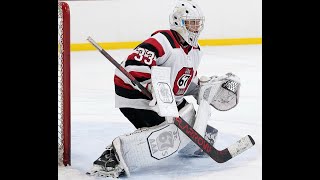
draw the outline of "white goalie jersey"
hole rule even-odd
[[[171,67],[171,74],[170,81],[177,105],[181,103],[184,95],[193,95],[189,92],[197,92],[198,84],[197,70],[199,65],[202,54],[199,45],[197,47],[189,46],[185,48],[181,47],[177,40],[178,36],[175,31],[169,30],[160,30],[153,33],[150,38],[149,38],[137,46],[133,51],[121,64],[121,66],[139,81],[146,88],[151,82],[151,66],[158,66]],[[141,93],[138,88],[133,85],[132,83],[120,70],[116,69],[114,79],[116,93],[115,98],[116,107],[119,108],[125,107],[139,109],[147,109],[151,110],[149,104],[150,101],[148,97]]]

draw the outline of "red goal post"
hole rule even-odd
[[[70,14],[69,5],[65,2],[58,2],[58,165],[71,165],[71,144],[70,139],[71,141],[70,130],[70,121],[71,117],[70,110]]]

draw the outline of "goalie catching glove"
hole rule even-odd
[[[220,111],[225,111],[229,110],[233,108],[237,105],[239,101],[240,79],[235,75],[231,73],[227,73],[226,75],[222,76],[214,76],[208,77],[204,76],[200,77],[200,88],[198,97],[197,101],[198,105],[202,99],[203,99],[210,103],[211,106]]]

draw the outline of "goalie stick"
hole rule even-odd
[[[219,163],[223,163],[242,153],[252,147],[256,143],[250,135],[247,135],[242,138],[227,148],[222,150],[218,150],[209,143],[184,120],[180,117],[174,117],[174,124],[185,134],[196,144],[206,153],[214,160]],[[100,53],[101,53],[114,65],[125,75],[131,80],[131,82],[139,88],[141,92],[149,98],[152,99],[152,94],[144,87],[130,74],[114,59],[100,46],[89,36],[87,39],[94,47],[98,49]]]

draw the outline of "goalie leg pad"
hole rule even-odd
[[[211,111],[209,103],[206,100],[202,99],[199,105],[197,114],[195,119],[194,122],[193,128],[213,146],[216,135],[218,131],[214,128],[210,126],[207,125],[207,122],[211,115]],[[194,142],[189,139],[188,143],[182,146],[183,148],[179,150],[179,154],[183,155],[192,156],[204,156],[207,154],[203,152],[204,151],[197,146]]]
[[[173,154],[179,149],[181,141],[179,136],[178,129],[174,124],[168,124],[166,122],[162,123],[162,124],[148,128],[144,128],[138,129],[132,133],[119,136],[113,142],[114,147],[117,153],[117,156],[119,160],[121,165],[124,169],[127,175],[129,176],[131,172],[136,170],[139,168],[148,166],[156,164],[160,160],[165,159],[169,157]]]
[[[184,106],[184,107],[180,109],[179,113],[180,117],[186,121],[189,125],[193,127],[194,126],[196,117],[195,118],[196,112],[192,103],[190,103]],[[186,135],[179,129],[178,131],[181,139],[181,143],[180,148],[181,149],[185,146],[191,141],[189,137]]]
[[[195,122],[195,118],[196,112],[194,108],[194,105],[191,103],[186,104],[183,108],[181,108],[179,112],[179,116],[185,120],[190,126],[193,126]]]
[[[184,119],[184,117],[185,117],[189,118],[187,122],[190,126],[192,126],[195,131],[199,133],[202,137],[205,137],[206,130],[207,126],[207,122],[211,115],[210,105],[204,100],[201,100],[200,104],[199,105],[197,115],[195,114],[195,110],[190,108],[193,108],[193,106],[188,108],[184,111],[181,112],[181,117]],[[190,144],[190,143],[195,145],[191,139],[180,130],[179,129],[179,133],[183,139],[181,146],[181,150],[185,148],[186,145]],[[182,116],[182,115],[184,115],[186,116]],[[196,147],[198,147],[197,144]]]
[[[192,157],[209,157],[203,150],[198,147],[194,142],[190,141],[185,147],[178,151],[179,155],[183,156]],[[206,139],[213,147],[216,140],[217,134],[218,136],[218,130],[214,128],[209,125],[207,125],[207,126],[204,138]]]

